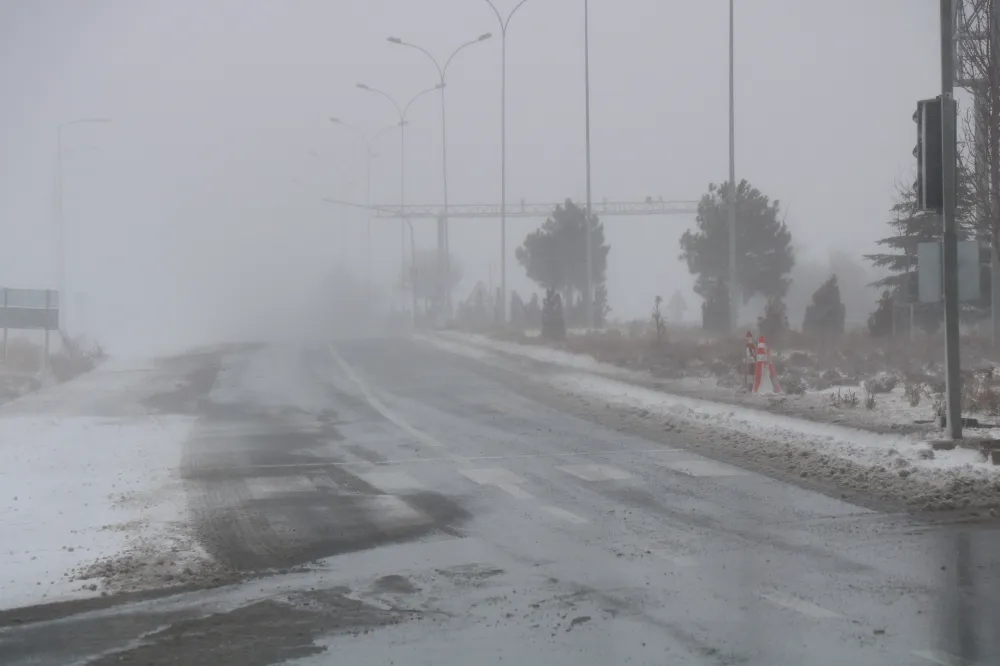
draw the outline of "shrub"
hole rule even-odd
[[[842,301],[836,275],[832,275],[812,296],[812,303],[807,306],[802,328],[804,333],[815,333],[824,337],[839,335],[844,333],[846,314],[846,309]]]
[[[566,336],[566,326],[563,311],[563,306],[560,294],[553,289],[549,289],[546,294],[542,307],[542,336],[550,340],[565,340]]]

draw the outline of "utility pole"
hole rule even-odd
[[[586,149],[586,208],[584,229],[585,233],[586,288],[585,303],[586,327],[591,327],[595,325],[593,302],[594,298],[593,279],[592,216],[591,183],[591,151],[590,128],[589,41],[589,0],[584,0],[585,56],[585,99],[586,109],[585,113]]]
[[[736,212],[738,188],[735,179],[735,111],[734,74],[734,1],[730,0],[729,5],[729,158],[729,180],[731,188],[728,212],[729,240],[729,286],[728,290],[729,310],[729,327],[730,331],[737,330],[738,325],[739,301],[741,297],[739,293],[736,263]]]
[[[956,183],[957,150],[956,111],[954,95],[955,61],[954,34],[955,30],[954,0],[940,0],[941,32],[941,68],[942,194],[943,263],[944,291],[946,395],[947,425],[949,437],[954,440],[962,438],[959,336],[957,235],[955,215],[957,190]]]

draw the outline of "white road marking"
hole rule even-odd
[[[372,510],[372,521],[383,527],[397,527],[403,525],[422,524],[431,520],[422,512],[412,507],[400,498],[390,495],[371,495],[366,498],[366,503]]]
[[[265,498],[280,494],[285,494],[299,492],[315,492],[316,488],[308,476],[299,475],[297,476],[287,476],[257,477],[246,479],[246,483],[251,496],[255,498]]]
[[[716,477],[742,475],[747,473],[745,470],[729,465],[706,459],[700,460],[657,461],[657,464],[694,477]]]
[[[421,489],[425,487],[414,478],[405,472],[389,471],[383,472],[374,472],[358,474],[357,476],[371,485],[379,489],[390,493],[394,491]]]
[[[638,455],[659,452],[664,449],[635,450],[633,451],[617,449],[609,451],[525,454],[461,457],[462,462],[500,461],[522,459],[551,459],[596,456],[600,457],[605,456]],[[373,464],[367,461],[338,461],[336,462],[312,462],[252,465],[248,467],[261,469],[274,468],[344,467],[359,466],[367,467]],[[381,466],[446,462],[455,462],[457,456],[446,456],[444,457],[434,457],[399,459],[380,461],[377,465]]]
[[[818,619],[832,619],[841,617],[840,614],[821,607],[812,603],[798,598],[777,593],[763,593],[759,595],[764,599],[778,606],[799,612],[804,615]]]
[[[532,499],[534,496],[518,487],[527,481],[515,473],[503,468],[479,468],[477,469],[463,469],[458,471],[464,476],[481,485],[491,485],[501,489],[518,499]]]
[[[552,516],[574,524],[584,524],[588,522],[585,518],[579,516],[567,510],[553,506],[543,506],[541,509]]]
[[[415,428],[392,411],[373,394],[367,385],[344,360],[331,345],[330,350],[333,357],[347,375],[358,387],[371,406],[389,421],[425,445],[434,448],[448,448],[443,443]]]
[[[337,490],[338,486],[327,476],[317,474],[309,477],[310,481],[317,490]]]
[[[503,490],[517,499],[534,499],[533,495],[522,489],[519,486],[505,483],[493,484]]]
[[[585,465],[575,465],[558,467],[560,470],[575,476],[586,481],[592,481],[623,480],[632,478],[631,474],[624,470],[610,466],[598,464],[587,464]]]
[[[932,663],[942,666],[975,666],[974,663],[956,656],[944,652],[931,650],[918,650],[911,653],[913,655],[926,660]]]
[[[518,475],[504,468],[478,468],[474,469],[459,470],[462,475],[479,484],[486,485],[496,485],[500,484],[517,485],[526,483],[526,480]]]
[[[697,566],[699,563],[697,559],[691,556],[683,555],[678,555],[666,549],[656,549],[651,552],[657,556],[672,563],[676,566],[685,568]]]

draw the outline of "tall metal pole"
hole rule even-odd
[[[586,326],[591,327],[595,325],[593,306],[593,259],[592,238],[591,165],[590,112],[589,51],[589,0],[584,0],[585,88],[586,174],[586,193],[585,238],[586,285],[585,304]]]
[[[734,0],[729,0],[729,181],[731,190],[729,194],[728,219],[729,235],[729,281],[728,290],[729,312],[729,330],[737,330],[740,298],[736,262],[737,228],[736,213],[738,189],[735,172],[735,105],[734,82]]]
[[[508,320],[508,312],[506,278],[506,258],[507,254],[506,245],[507,236],[506,231],[506,24],[503,24],[501,39],[502,44],[501,101],[501,242],[501,279],[502,323],[506,324]]]
[[[502,53],[501,66],[501,294],[503,318],[503,323],[507,323],[509,304],[507,300],[506,277],[506,138],[506,42],[507,28],[514,15],[527,0],[521,0],[504,19],[491,0],[485,0],[493,10],[497,17],[501,30],[501,47]]]
[[[66,295],[66,231],[63,212],[64,203],[63,198],[63,142],[62,137],[63,125],[57,128],[56,170],[55,177],[55,202],[58,245],[57,259],[58,263],[58,279],[60,319],[60,327],[65,328],[65,312],[68,299]]]
[[[956,207],[956,178],[957,156],[956,107],[953,93],[955,56],[954,41],[954,0],[940,0],[941,18],[942,153],[943,206],[942,211],[945,338],[946,400],[948,434],[953,440],[962,438],[959,336],[958,282],[957,239],[955,213]]]
[[[448,184],[446,122],[446,100],[444,76],[442,73],[440,96],[442,136],[442,170],[444,209],[442,222],[443,258],[443,266],[438,267],[440,272],[443,268],[443,275],[439,275],[439,279],[443,281],[440,288],[444,296],[444,302],[440,304],[445,310],[446,316],[451,314],[451,285],[450,242]]]
[[[444,211],[438,222],[439,256],[438,267],[440,284],[437,296],[442,302],[438,304],[450,313],[451,307],[451,296],[450,233],[447,156],[446,111],[446,96],[445,91],[447,71],[450,64],[457,54],[468,47],[491,38],[491,33],[485,33],[474,39],[459,45],[442,64],[426,49],[416,44],[394,37],[386,38],[391,43],[408,47],[419,51],[429,58],[437,70],[440,82],[442,138],[442,176],[444,203]]]
[[[372,251],[371,218],[372,192],[371,174],[372,160],[373,158],[371,145],[366,143],[366,279],[369,291],[373,292],[372,277]]]

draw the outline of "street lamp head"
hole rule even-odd
[[[387,38],[388,42],[396,44],[401,44],[403,43],[401,39],[397,37],[391,36]]]
[[[484,41],[489,39],[492,37],[492,33],[487,32],[483,34],[478,37],[478,41]]]
[[[444,83],[439,83],[433,87],[436,90],[440,90],[444,88],[445,87]]]
[[[357,82],[356,87],[363,90],[368,90],[370,89],[366,84],[362,83],[358,83]]]

